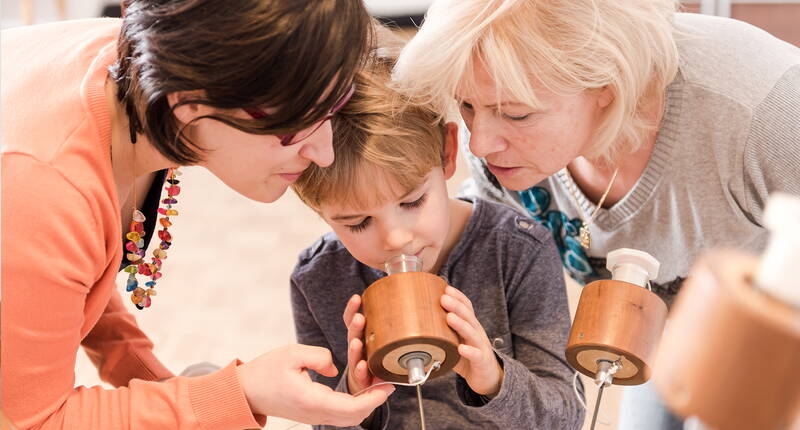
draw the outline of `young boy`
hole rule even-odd
[[[316,380],[340,391],[356,394],[375,381],[367,369],[362,336],[366,318],[359,311],[363,291],[384,275],[383,263],[401,253],[420,256],[425,271],[444,277],[450,286],[440,300],[449,324],[463,342],[457,347],[462,359],[453,371],[423,385],[426,424],[431,429],[579,429],[585,416],[571,388],[572,370],[563,357],[570,321],[560,260],[548,230],[506,207],[480,199],[449,199],[445,181],[455,173],[457,153],[457,125],[438,121],[436,113],[424,106],[410,105],[399,109],[399,97],[387,86],[390,64],[380,63],[357,78],[355,95],[334,121],[334,163],[326,168],[310,167],[293,187],[302,200],[321,215],[334,230],[303,252],[291,278],[292,303],[298,342],[330,348],[340,373],[337,379],[314,374]],[[394,394],[361,425],[367,429],[420,429],[415,388],[398,387]]]

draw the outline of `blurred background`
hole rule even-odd
[[[695,0],[683,2],[686,10],[690,11],[729,17],[745,21],[765,29],[777,37],[800,46],[800,26],[797,18],[800,13],[800,0]],[[103,0],[0,0],[2,20],[0,27],[5,28],[20,25],[53,21],[59,19],[74,19],[101,16],[114,16],[119,14],[119,2]],[[368,8],[374,15],[402,26],[409,26],[421,23],[424,13],[433,0],[363,0]]]
[[[154,342],[156,355],[176,374],[192,363],[207,361],[224,366],[234,358],[246,361],[272,349],[295,341],[289,298],[289,275],[300,251],[328,231],[328,227],[289,190],[277,203],[267,205],[248,200],[232,191],[202,168],[184,168],[178,207],[181,215],[175,219],[171,230],[175,239],[165,266],[164,277],[153,307],[143,312],[134,311],[140,325]],[[800,0],[742,1],[705,0],[686,4],[686,10],[731,17],[750,22],[789,42],[800,45]],[[4,28],[69,19],[119,15],[119,3],[95,0],[0,0],[0,27]],[[374,15],[397,26],[408,36],[413,35],[415,25],[419,25],[431,0],[365,0],[366,5]],[[597,429],[616,429],[618,405],[622,390],[617,386],[605,391]],[[76,385],[102,385],[94,367],[80,351],[77,358]],[[306,429],[311,427],[276,418],[269,418],[266,428],[271,430]],[[449,184],[452,194],[469,174],[462,158],[456,174]],[[596,393],[593,383],[584,378],[587,389],[587,429]],[[581,290],[577,284],[567,282],[572,316]],[[123,290],[125,276],[120,276],[118,283]]]

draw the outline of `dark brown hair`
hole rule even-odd
[[[342,94],[348,90],[355,73],[361,66],[371,42],[371,19],[360,0],[127,0],[118,46],[119,61],[109,69],[118,87],[118,97],[125,107],[133,129],[146,135],[150,142],[166,157],[179,164],[190,164],[202,160],[202,150],[185,136],[167,101],[167,94],[178,91],[204,90],[205,98],[184,101],[179,104],[198,103],[221,109],[270,106],[276,111],[267,118],[245,120],[221,114],[206,116],[249,133],[260,134],[286,134],[303,129],[324,117]]]

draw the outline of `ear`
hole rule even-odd
[[[607,85],[599,91],[597,99],[598,107],[602,109],[605,108],[613,102],[615,98],[615,96],[611,88]]]
[[[179,103],[192,100],[205,99],[205,92],[201,90],[193,90],[191,91],[180,91],[167,94],[167,101],[175,116],[181,123],[188,124],[198,117],[207,114],[208,106],[203,104],[193,103],[182,104],[176,107]]]
[[[445,179],[450,179],[455,173],[457,165],[458,147],[458,127],[456,123],[452,122],[449,122],[445,124],[446,129],[444,138],[444,162],[443,167]]]

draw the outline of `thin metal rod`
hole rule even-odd
[[[605,385],[601,384],[598,391],[598,396],[595,403],[593,415],[591,423],[590,430],[594,430],[598,414],[602,396]]]
[[[424,412],[422,401],[421,388],[421,384],[416,386],[417,396],[419,407],[420,416],[421,424],[421,430],[426,430],[426,428]]]

